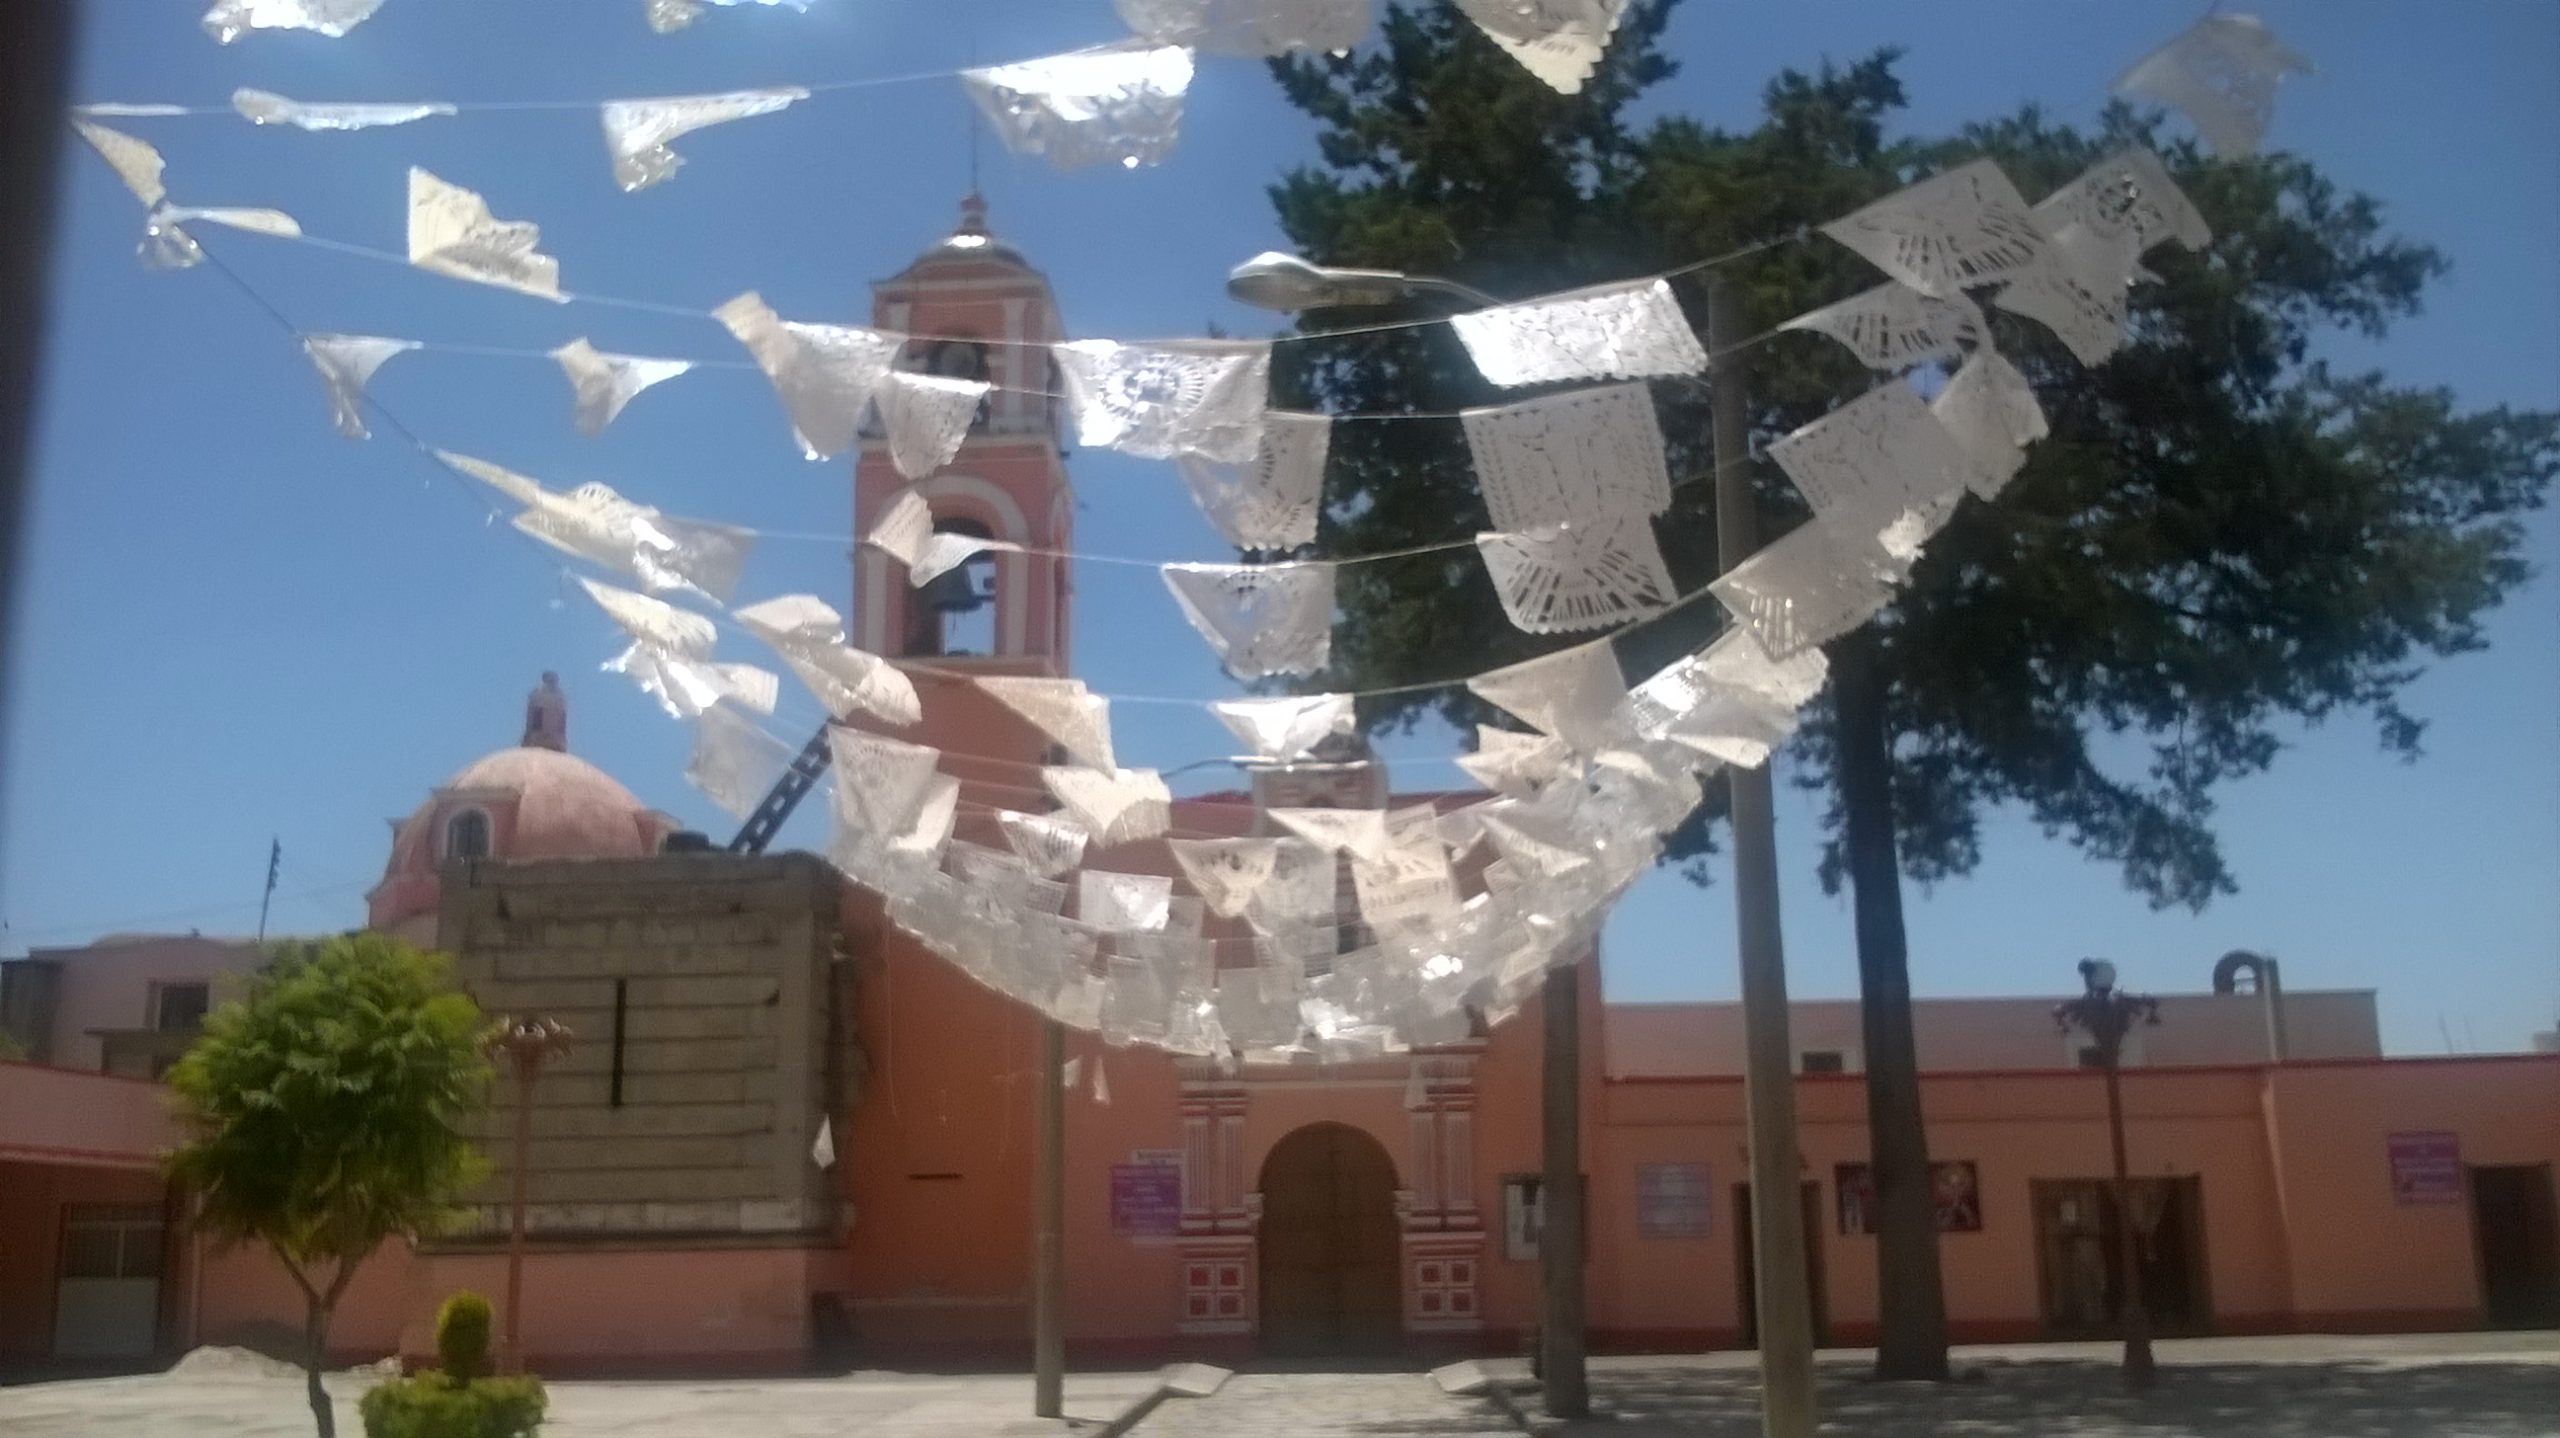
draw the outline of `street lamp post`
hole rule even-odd
[[[527,1239],[528,1181],[532,1102],[535,1086],[545,1063],[570,1051],[574,1041],[572,1030],[552,1019],[536,1018],[519,1021],[504,1019],[486,1046],[490,1056],[506,1058],[516,1081],[514,1136],[513,1140],[511,1220],[501,1359],[503,1372],[520,1373],[524,1367],[521,1331],[523,1266]]]
[[[2148,1387],[2157,1375],[2142,1279],[2136,1201],[2129,1168],[2120,1079],[2123,1040],[2133,1026],[2159,1024],[2157,999],[2119,991],[2112,962],[2086,958],[2077,965],[2084,982],[2083,994],[2054,1008],[2056,1025],[2065,1035],[2084,1032],[2092,1039],[2103,1071],[2112,1162],[2118,1257],[2122,1274],[2120,1322],[2125,1345],[2122,1369],[2125,1387],[2137,1391]]]

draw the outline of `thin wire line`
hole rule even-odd
[[[1802,228],[1671,269],[1590,286],[1526,297],[1509,305],[1532,305],[1583,289],[1631,287],[1688,275],[1735,262],[1804,238],[1812,232]],[[1306,343],[1424,328],[1449,322],[1450,315],[1435,315],[1340,327],[1277,333],[1269,338],[1271,345]],[[298,244],[409,269],[417,268],[405,253],[306,233],[286,234],[263,230],[241,231],[277,241]],[[562,289],[557,303],[580,303],[720,323],[713,311],[657,301]],[[873,333],[904,342],[958,342],[986,344],[983,334],[947,334],[863,326]],[[1127,347],[1176,347],[1204,343],[1202,336],[1162,336],[1109,341]],[[1454,418],[1458,412],[1434,415],[1393,412],[1389,418]],[[549,295],[531,294],[527,297],[554,304]],[[458,277],[438,275],[457,283],[476,283]],[[1720,352],[1733,353],[1743,347],[1739,343]]]

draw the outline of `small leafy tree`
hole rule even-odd
[[[281,948],[252,980],[245,1000],[223,1005],[170,1077],[182,1123],[193,1136],[169,1158],[169,1172],[201,1200],[199,1224],[222,1243],[262,1245],[273,1253],[306,1297],[306,1388],[320,1438],[334,1438],[334,1415],[319,1378],[332,1312],[364,1259],[388,1238],[432,1228],[486,1169],[465,1136],[466,1123],[484,1103],[489,1071],[482,1053],[485,1024],[473,1000],[449,986],[444,958],[369,932]]]

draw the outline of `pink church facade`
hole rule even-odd
[[[1348,1063],[1221,1064],[1069,1035],[1078,1076],[1066,1123],[1068,1343],[1079,1363],[1299,1354],[1515,1352],[1535,1322],[1542,1015],[1537,1001],[1460,1041]],[[2144,1276],[2168,1332],[2342,1331],[2560,1321],[2551,1178],[2560,1161],[2560,1054],[2434,1061],[2381,1058],[2369,995],[2296,993],[2279,1061],[2256,994],[2181,995],[2126,1077],[2130,1143],[2148,1237]],[[887,924],[876,896],[843,885],[835,925],[863,1078],[825,1101],[824,1219],[763,1230],[545,1237],[529,1259],[524,1322],[529,1359],[542,1371],[795,1370],[832,1362],[1021,1361],[1028,1355],[1034,1105],[1041,1019]],[[907,361],[998,385],[959,458],[916,486],[941,524],[1022,547],[965,570],[944,606],[867,548],[854,566],[854,643],[913,661],[926,715],[916,732],[964,783],[959,837],[991,840],[991,809],[1034,807],[1046,739],[963,681],[973,673],[1068,674],[1073,507],[1044,345],[1064,333],[1046,282],[970,209],[959,231],[876,291],[873,323],[922,335]],[[0,1068],[0,1363],[124,1356],[291,1332],[299,1295],[267,1257],[206,1250],[152,1166],[175,1135],[149,1083],[99,1074],[72,1047]],[[1727,1009],[1607,1004],[1596,953],[1578,966],[1589,1320],[1596,1349],[1699,1349],[1750,1341],[1743,1103]],[[2116,1273],[2101,1084],[2033,999],[1923,1004],[1921,1044],[1951,1325],[1959,1339],[2081,1338],[2105,1330]],[[447,887],[516,865],[646,865],[677,826],[569,750],[564,711],[537,692],[522,744],[464,766],[398,827],[370,925],[459,950]],[[1867,1148],[1853,1024],[1814,1003],[1797,1007],[1808,1256],[1825,1341],[1859,1343],[1875,1326],[1875,1262],[1861,1174]],[[503,1293],[503,1255],[489,1244],[395,1243],[369,1260],[344,1301],[331,1343],[343,1359],[427,1355],[434,1306],[456,1288]],[[158,977],[91,953],[63,958],[54,1008],[94,1013],[90,1028],[146,1027]],[[1288,775],[1262,775],[1260,792],[1178,801],[1174,824],[1188,834],[1249,833]],[[583,1069],[537,1096],[536,1118],[615,1133]],[[910,487],[872,437],[852,476],[858,529]],[[758,1157],[809,1151],[814,1135],[746,1102],[765,1127],[731,1138]],[[1159,845],[1111,850],[1109,868],[1172,873]],[[98,1234],[114,1230],[116,1259],[96,1276]]]

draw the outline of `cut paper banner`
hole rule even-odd
[[[1152,932],[1165,930],[1169,921],[1173,882],[1170,877],[1086,869],[1078,874],[1077,917],[1090,926],[1107,931]]]
[[[453,104],[440,102],[380,103],[316,103],[296,101],[272,92],[246,87],[234,91],[231,102],[235,111],[256,125],[291,125],[307,131],[346,131],[400,125],[431,117],[452,116],[459,112]]]
[[[1449,321],[1482,375],[1496,386],[1511,387],[1587,379],[1690,375],[1705,371],[1709,361],[1666,280],[1654,279],[1593,287],[1521,303],[1495,306],[1454,315]]]
[[[482,195],[445,181],[420,167],[409,170],[407,246],[410,264],[431,272],[565,302],[560,290],[558,260],[539,251],[540,229],[532,222],[496,220]]]
[[[1091,843],[1107,847],[1162,836],[1170,824],[1170,793],[1156,770],[1105,771],[1079,767],[1046,767],[1041,770],[1044,783],[1070,816],[1091,834]]]
[[[1670,485],[1661,430],[1649,392],[1641,382],[1557,393],[1501,406],[1466,410],[1461,420],[1494,528],[1511,533],[1614,516],[1644,517],[1662,512],[1670,505]]]
[[[760,713],[770,713],[777,697],[778,681],[772,673],[748,665],[712,663],[707,659],[717,633],[711,621],[648,596],[581,578],[578,584],[632,640],[625,652],[602,666],[604,671],[625,674],[676,718],[693,720],[725,698]]]
[[[2026,446],[2049,435],[2047,419],[2028,379],[1995,350],[1976,350],[1930,404],[1931,413],[1973,462],[1967,485],[1987,499],[2005,487],[2026,464]]]
[[[1296,836],[1328,852],[1341,852],[1372,861],[1383,856],[1389,840],[1385,811],[1374,809],[1306,808],[1276,807],[1265,810],[1268,817]]]
[[[1975,161],[1908,187],[1821,228],[1822,232],[1898,280],[1929,295],[1949,297],[1971,287],[1992,283],[2029,267],[2044,247],[2045,237],[2012,183],[1991,160]]]
[[[331,403],[333,424],[338,433],[352,439],[370,439],[370,433],[363,416],[364,395],[374,374],[392,357],[421,347],[416,342],[382,337],[327,334],[303,335],[302,346],[323,380]]]
[[[1586,755],[1622,745],[1633,734],[1627,687],[1610,644],[1602,639],[1488,672],[1466,682],[1471,692]]]
[[[1751,629],[1737,624],[1702,651],[1666,667],[1630,693],[1639,731],[1647,738],[1675,742],[1746,769],[1766,764],[1769,753],[1796,730],[1802,709],[1826,682],[1828,665],[1821,650],[1811,647],[1783,660],[1772,658]]]
[[[1023,548],[1012,542],[935,529],[929,501],[910,490],[897,496],[866,536],[864,541],[906,565],[911,586],[922,586],[945,573],[967,563],[979,553],[991,551],[1014,552]]]
[[[892,460],[902,475],[911,480],[926,479],[956,457],[992,388],[987,382],[893,370],[873,395],[886,431]]]
[[[168,200],[164,181],[165,161],[154,146],[132,135],[84,120],[74,120],[74,128],[146,209],[156,209]]]
[[[1327,739],[1354,731],[1356,712],[1354,696],[1339,694],[1320,695],[1241,700],[1214,701],[1209,706],[1213,714],[1250,747],[1258,758],[1284,762],[1304,758]]]
[[[140,139],[105,126],[74,119],[74,128],[146,209],[144,237],[137,253],[148,268],[164,270],[184,269],[203,262],[204,253],[180,223],[199,220],[250,231],[290,237],[301,235],[300,226],[288,215],[269,209],[179,207],[170,205],[163,180],[165,161],[155,147]]]
[[[217,0],[202,16],[201,26],[220,43],[231,44],[253,29],[296,29],[315,33],[331,38],[340,38],[372,16],[384,0]]]
[[[1228,542],[1243,550],[1287,549],[1314,543],[1332,433],[1330,416],[1271,410],[1262,417],[1262,436],[1256,456],[1244,463],[1217,460],[1195,453],[1177,453],[1172,461],[1202,511]]]
[[[2128,69],[2111,87],[2116,95],[2163,104],[2184,114],[2215,153],[2229,159],[2255,153],[2272,118],[2277,87],[2289,74],[2309,74],[2314,69],[2306,58],[2288,48],[2255,15],[2212,13]]]
[[[643,357],[600,352],[582,337],[551,352],[551,357],[559,364],[575,392],[575,422],[579,432],[590,437],[600,434],[635,396],[649,388],[692,371],[692,361]]]
[[[1126,345],[1108,339],[1064,342],[1051,347],[1081,443],[1160,460],[1188,453],[1239,465],[1255,461],[1262,446],[1270,369],[1269,342],[1207,341]]]
[[[2104,158],[2034,207],[2031,215],[2050,237],[2075,226],[2117,257],[2121,268],[2129,275],[2147,250],[2170,240],[2193,252],[2211,245],[2213,231],[2192,202],[2176,184],[2154,152],[2135,145]]]
[[[725,704],[714,704],[695,719],[695,740],[685,773],[686,779],[726,812],[742,820],[752,815],[797,757],[793,748],[768,734]]]
[[[1502,605],[1516,627],[1531,633],[1556,633],[1607,627],[1663,611],[1677,595],[1647,520],[1622,515],[1516,533],[1480,533],[1475,540]]]
[[[1229,673],[1240,679],[1317,672],[1329,661],[1335,600],[1335,566],[1329,562],[1313,561],[1256,566],[1180,564],[1162,566],[1161,575],[1185,616],[1217,652]]]
[[[1212,54],[1258,58],[1276,57],[1297,50],[1336,54],[1351,49],[1366,37],[1373,23],[1374,0],[1113,0],[1119,16],[1143,42],[1156,46],[1186,46]]]
[[[1022,676],[981,675],[970,682],[1025,720],[1062,748],[1074,764],[1105,772],[1116,769],[1107,699],[1090,691],[1081,679]]]
[[[685,161],[670,148],[672,140],[713,125],[779,112],[810,94],[799,87],[775,87],[724,93],[611,101],[600,107],[601,124],[617,184],[626,194],[647,188],[672,177]]]
[[[1874,515],[1879,525],[1904,511],[1917,512],[1934,525],[1952,508],[1974,474],[1969,458],[1914,392],[1902,380],[1890,380],[1770,444],[1769,453],[1819,515]]]
[[[1053,816],[998,809],[996,817],[1000,830],[1013,850],[1035,874],[1049,879],[1075,868],[1081,863],[1091,834],[1083,825]]]
[[[2014,275],[1993,301],[1997,307],[2043,324],[2085,366],[2104,364],[2123,344],[2129,311],[2129,286],[2137,278],[2148,278],[2139,271],[2127,273],[2118,254],[2085,231],[2071,226],[2051,239],[2036,263]]]
[[[1786,321],[1778,329],[1822,333],[1845,344],[1869,369],[1898,371],[1935,360],[1952,358],[1986,339],[1984,317],[1975,303],[1960,292],[1943,297],[1929,295],[1897,281],[1892,281]]]
[[[882,379],[888,374],[899,346],[898,338],[865,328],[784,321],[752,290],[729,300],[713,313],[748,351],[780,396],[805,457],[813,461],[837,456],[854,446],[864,412]]]
[[[1202,840],[1168,839],[1167,846],[1187,881],[1209,910],[1223,917],[1239,918],[1271,877],[1278,859],[1279,840],[1264,838],[1231,838]]]
[[[1749,626],[1769,654],[1782,659],[1853,630],[1888,604],[1907,567],[1871,531],[1846,529],[1818,517],[1757,552],[1709,585],[1712,592],[1736,619]]]
[[[1133,45],[1101,47],[1017,63],[961,71],[961,82],[999,137],[1015,153],[1044,156],[1059,170],[1074,170],[1110,161],[1129,169],[1163,162],[1178,141],[1186,91],[1195,71],[1192,53],[1183,47]]]
[[[449,466],[496,489],[525,507],[512,523],[518,530],[555,548],[630,577],[654,592],[696,590],[724,603],[733,591],[755,542],[752,532],[709,522],[673,518],[625,499],[605,484],[587,484],[566,495],[550,491],[533,480],[483,460],[439,449],[434,455]]]
[[[911,726],[923,718],[919,697],[910,677],[886,659],[848,645],[841,616],[814,595],[786,595],[734,611],[738,623],[772,647],[820,701],[833,721],[844,722],[858,712],[899,727]]]
[[[1430,804],[1422,804],[1393,811],[1385,816],[1386,844],[1376,859],[1354,858],[1351,868],[1362,920],[1376,930],[1410,935],[1416,929],[1435,931],[1445,928],[1447,918],[1458,905],[1456,884],[1440,837],[1436,811]]]
[[[885,842],[912,829],[926,808],[938,778],[939,750],[837,726],[828,733],[835,777],[838,821],[857,833]]]
[[[812,0],[647,0],[646,16],[653,31],[660,34],[671,34],[688,27],[701,15],[707,5],[731,7],[747,4],[785,7],[805,13]]]
[[[1477,750],[1456,757],[1456,765],[1480,783],[1497,792],[1518,797],[1533,797],[1574,765],[1573,750],[1552,735],[1523,733],[1479,724]]]
[[[1458,6],[1498,46],[1544,83],[1563,94],[1579,93],[1604,55],[1623,14],[1626,0],[1457,0]]]

